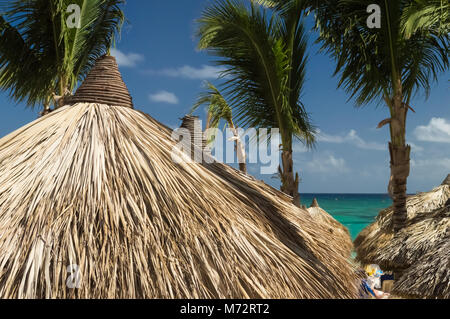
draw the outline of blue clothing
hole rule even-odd
[[[370,295],[371,295],[376,298],[375,292],[371,289],[366,280],[364,278],[361,283],[361,287],[360,294],[361,298],[366,299],[370,297]]]

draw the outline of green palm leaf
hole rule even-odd
[[[410,4],[406,6],[402,16],[403,32],[407,38],[411,37],[416,32],[420,30],[433,30],[434,33],[447,34],[450,32],[450,3],[445,0],[415,0],[410,2]]]
[[[395,209],[394,220],[394,231],[402,230],[406,222],[406,185],[410,170],[410,147],[406,143],[406,123],[410,100],[418,91],[424,91],[428,96],[432,82],[437,80],[438,74],[449,69],[448,51],[449,41],[448,28],[448,18],[438,22],[439,17],[446,17],[441,11],[437,1],[414,0],[378,1],[381,9],[381,29],[370,29],[367,25],[367,7],[374,1],[370,0],[338,0],[332,5],[328,3],[317,3],[314,7],[323,50],[329,53],[337,61],[335,74],[340,76],[339,86],[343,87],[356,102],[356,105],[361,106],[373,101],[380,102],[384,101],[389,109],[390,118],[381,122],[380,127],[389,122],[391,141],[389,145],[391,161],[391,182],[389,188],[392,192]]]
[[[66,91],[70,92],[76,87],[77,83],[85,77],[97,58],[107,53],[114,40],[114,35],[119,33],[124,19],[120,6],[125,1],[121,0],[15,0],[11,1],[0,1],[0,32],[2,36],[0,40],[0,87],[10,92],[10,97],[17,101],[26,101],[28,105],[48,104],[53,92],[63,96]],[[70,4],[79,5],[81,9],[80,28],[69,28],[66,22],[71,13],[66,11]]]
[[[299,27],[294,41],[297,45],[288,51],[286,41],[286,33],[284,21],[275,15],[269,17],[266,11],[254,5],[248,9],[242,1],[224,1],[215,4],[205,10],[199,22],[199,29],[198,34],[200,38],[199,47],[218,57],[217,64],[223,66],[227,70],[223,73],[225,80],[224,91],[228,98],[229,103],[236,112],[235,117],[239,125],[243,127],[268,128],[279,128],[287,144],[291,144],[292,134],[301,138],[307,137],[303,140],[311,146],[313,140],[313,131],[308,116],[299,100],[305,72],[296,72],[304,67],[305,61],[304,51],[306,46],[303,28]]]
[[[198,23],[199,47],[217,57],[216,64],[224,68],[223,76],[225,80],[222,91],[231,107],[235,118],[240,127],[266,128],[279,128],[281,137],[283,169],[279,168],[282,181],[282,189],[294,197],[294,202],[299,205],[298,185],[299,179],[294,177],[292,155],[293,137],[298,138],[308,146],[313,146],[315,130],[300,99],[305,78],[306,48],[307,39],[302,22],[302,5],[289,6],[279,14],[274,14],[253,2],[233,0],[217,1],[205,9]]]

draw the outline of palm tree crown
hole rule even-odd
[[[411,1],[380,1],[381,13],[381,29],[371,29],[367,27],[367,6],[373,2],[369,0],[339,0],[335,6],[327,6],[325,0],[316,10],[320,39],[324,49],[337,60],[336,74],[340,75],[340,84],[351,96],[356,98],[357,105],[362,105],[374,101],[382,101],[395,94],[395,90],[401,88],[403,101],[409,104],[410,99],[417,91],[423,89],[428,96],[432,81],[437,79],[438,73],[448,68],[448,34],[439,33],[432,29],[420,29],[406,38],[402,21],[406,19],[407,10],[412,6]]]
[[[437,80],[438,74],[448,69],[449,65],[448,55],[449,35],[442,31],[448,28],[430,20],[426,23],[416,17],[423,16],[411,14],[417,9],[418,1],[405,0],[393,1],[384,0],[379,2],[381,28],[370,28],[367,23],[367,9],[373,0],[338,0],[331,4],[330,0],[326,0],[316,4],[315,10],[322,48],[334,58],[337,64],[335,74],[340,76],[339,86],[343,87],[356,102],[358,106],[374,101],[379,102],[384,101],[389,110],[390,117],[380,122],[379,127],[389,124],[391,140],[389,144],[391,172],[391,176],[388,189],[393,199],[395,208],[394,221],[394,230],[399,232],[405,225],[407,216],[406,203],[407,179],[410,173],[410,146],[406,144],[406,121],[409,110],[413,110],[410,104],[412,97],[421,90],[428,96],[432,83]]]
[[[26,101],[31,107],[40,104],[49,105],[52,94],[58,94],[62,96],[73,91],[79,80],[84,78],[95,62],[97,58],[107,53],[124,20],[124,16],[120,6],[124,0],[13,0],[0,2],[0,88],[9,91],[12,98],[17,102]],[[80,9],[79,23],[77,27],[70,26],[67,22],[72,13],[68,9],[70,5],[78,5]]]
[[[223,74],[225,81],[223,91],[235,113],[236,122],[242,127],[267,128],[279,128],[284,152],[281,176],[284,190],[294,197],[298,197],[298,190],[292,190],[298,186],[298,175],[294,180],[292,166],[292,150],[293,138],[297,137],[308,146],[313,146],[315,130],[300,99],[305,79],[306,53],[307,39],[302,21],[302,16],[296,8],[287,11],[280,15],[273,14],[253,3],[234,0],[217,1],[205,10],[198,22],[199,47],[218,57],[217,64],[225,68]]]
[[[422,89],[428,97],[432,83],[437,80],[438,74],[448,69],[449,65],[448,54],[450,25],[448,15],[449,2],[440,0],[302,0],[252,0],[282,13],[289,12],[291,8],[298,7],[309,11],[313,10],[316,17],[316,29],[321,33],[318,40],[322,45],[322,50],[329,53],[336,61],[335,75],[340,77],[339,86],[344,88],[355,101],[358,107],[374,101],[379,103],[385,101],[391,117],[380,122],[379,128],[389,123],[391,139],[389,146],[391,158],[391,179],[389,187],[393,197],[395,209],[394,220],[394,228],[397,232],[404,226],[406,219],[406,185],[410,170],[410,147],[406,143],[406,122],[408,111],[413,110],[409,104],[412,97]],[[372,4],[377,4],[380,11],[380,28],[370,28],[368,21],[369,15],[368,10]]]
[[[208,116],[206,129],[218,129],[221,120],[225,121],[230,129],[233,133],[235,142],[235,147],[237,154],[240,170],[245,173],[247,173],[245,148],[241,143],[238,131],[234,124],[232,108],[218,89],[210,82],[206,82],[205,85],[207,89],[206,91],[201,93],[191,112],[192,113],[202,105],[208,105]],[[214,142],[215,137],[215,132],[208,137],[208,143]]]

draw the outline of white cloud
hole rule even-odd
[[[220,67],[204,65],[199,68],[194,67],[187,65],[177,68],[169,68],[161,70],[150,70],[146,73],[161,75],[171,77],[191,79],[198,80],[217,79],[220,75],[220,74],[224,69]]]
[[[420,146],[413,143],[409,143],[408,141],[409,146],[410,145],[413,152],[420,152],[424,151],[424,148]]]
[[[149,95],[149,99],[154,102],[166,103],[171,104],[178,104],[179,102],[179,100],[175,94],[173,93],[162,90],[156,93],[152,94]]]
[[[117,49],[111,49],[111,55],[115,57],[119,66],[124,67],[134,67],[140,62],[144,60],[144,56],[140,54],[134,53],[127,53],[129,54],[124,53]]]
[[[415,168],[428,168],[427,171],[429,171],[438,168],[443,168],[449,171],[450,171],[450,158],[431,158],[427,159],[411,160],[411,166]]]
[[[308,147],[306,145],[299,141],[295,141],[293,144],[293,152],[296,153],[305,153],[309,151]]]
[[[430,122],[427,126],[418,126],[414,132],[416,137],[419,141],[436,142],[446,143],[450,143],[450,123],[446,119],[440,118],[432,118]]]
[[[344,136],[335,135],[329,135],[324,133],[319,130],[317,138],[318,142],[332,143],[341,144],[345,143],[352,144],[361,149],[374,150],[383,151],[387,150],[387,146],[380,143],[374,142],[367,142],[357,135],[357,133],[355,130],[351,130],[348,134]]]
[[[321,173],[341,173],[349,171],[348,166],[347,168],[346,161],[342,158],[337,158],[332,155],[327,155],[329,156],[317,157],[313,160],[308,162],[307,166],[310,171]]]

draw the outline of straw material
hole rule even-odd
[[[290,204],[288,197],[260,182],[255,181],[222,164],[175,163],[171,156],[175,143],[170,137],[171,131],[148,116],[129,108],[99,104],[82,103],[61,108],[0,139],[0,298],[345,298],[357,297],[357,288],[353,269],[346,258],[336,251],[333,238],[327,227],[316,222],[308,213]],[[68,265],[79,265],[80,289],[67,288]]]
[[[363,230],[354,242],[357,254],[357,260],[364,264],[378,264],[385,270],[392,270],[400,274],[411,273],[411,267],[427,268],[432,264],[427,261],[421,262],[423,256],[431,252],[442,251],[438,249],[443,241],[449,241],[450,217],[448,202],[450,197],[450,186],[442,185],[429,192],[415,195],[407,198],[407,209],[408,213],[407,226],[398,233],[394,235],[392,222],[393,208],[391,207],[380,212],[375,223]],[[423,281],[433,282],[436,270],[427,273],[427,278],[415,276],[412,280],[418,285]],[[406,283],[401,276],[400,282]],[[439,284],[448,285],[448,281]],[[411,290],[415,289],[410,285]]]
[[[68,104],[85,103],[89,102],[93,103],[114,105],[119,106],[123,106],[133,108],[133,104],[132,99],[119,71],[117,63],[114,57],[110,56],[104,56],[99,58],[94,66],[91,70],[86,78],[78,89],[75,95],[67,97],[63,100]]]
[[[324,210],[318,206],[312,206],[306,210],[310,213],[310,214],[317,222],[326,227],[333,238],[333,242],[336,246],[337,251],[339,251],[343,256],[350,257],[351,253],[353,250],[353,245],[350,234],[349,230],[343,225],[335,219],[328,213]],[[317,205],[318,204],[316,200]]]
[[[444,181],[443,181],[442,185],[449,185],[450,187],[450,173]]]
[[[434,249],[430,251],[418,260],[418,262],[411,266],[399,280],[395,282],[393,293],[404,296],[432,298],[443,298],[450,299],[450,236],[438,244]]]

